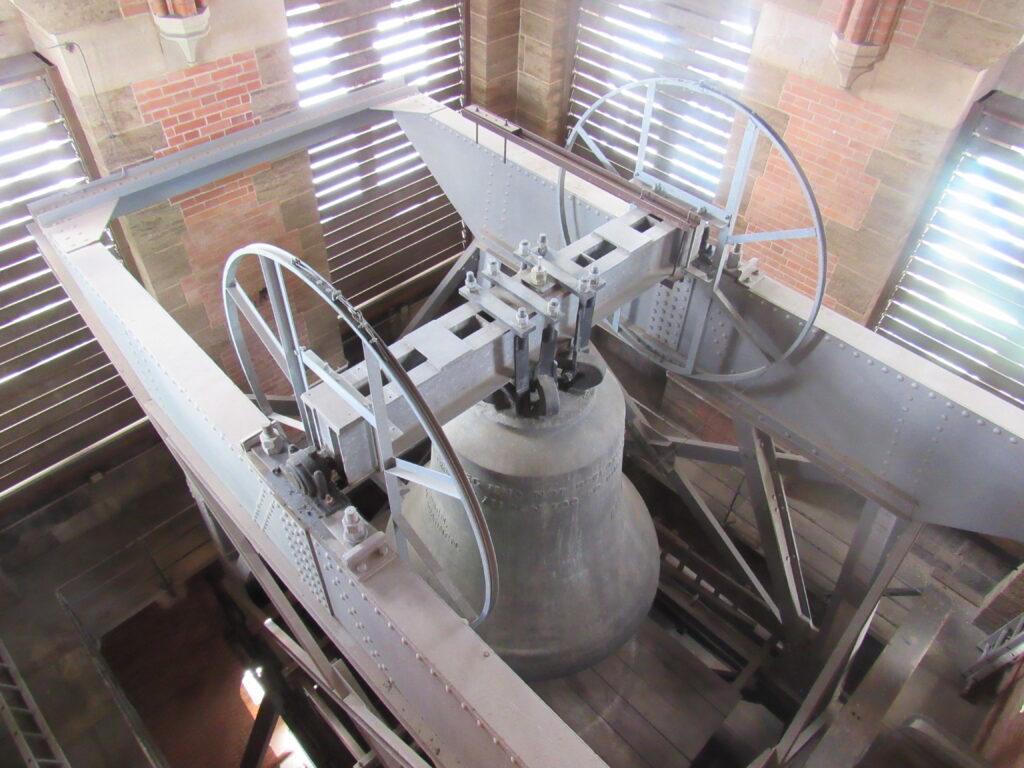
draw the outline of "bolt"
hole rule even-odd
[[[500,275],[500,264],[498,260],[493,258],[488,261],[486,269],[486,274],[492,278],[498,278]]]
[[[529,258],[530,251],[529,240],[521,240],[518,248],[515,254],[524,260]]]
[[[540,234],[539,236],[538,243],[536,248],[536,252],[542,256],[544,256],[548,253],[547,238],[546,234]]]
[[[350,546],[354,546],[366,539],[369,534],[368,527],[357,509],[353,506],[347,506],[343,513],[344,539]]]
[[[465,278],[465,286],[470,293],[477,293],[479,290],[479,285],[475,273],[472,271],[467,271]]]
[[[529,317],[527,311],[524,307],[518,307],[516,314],[516,324],[519,329],[526,330],[529,326]]]
[[[273,424],[268,424],[262,430],[260,436],[260,443],[262,448],[267,455],[276,455],[284,452],[287,446],[287,442],[284,437],[279,431],[275,429]]]
[[[547,314],[552,318],[558,318],[561,313],[561,303],[560,299],[556,297],[549,300],[547,307]]]

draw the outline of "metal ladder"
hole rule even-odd
[[[70,768],[70,764],[41,714],[5,644],[0,639],[0,714],[5,722],[22,757],[29,768],[43,768],[47,766],[59,766]]]
[[[1021,614],[1004,625],[979,644],[980,658],[963,672],[968,681],[965,688],[969,689],[990,675],[1024,655],[1024,614]]]

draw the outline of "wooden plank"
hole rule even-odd
[[[659,768],[688,768],[691,761],[669,741],[622,697],[592,670],[585,670],[567,679],[568,687],[594,710],[600,712],[603,718],[616,733],[650,764]]]
[[[6,404],[18,402],[20,392],[37,392],[52,385],[53,381],[65,377],[70,380],[109,363],[96,341],[91,341],[61,357],[30,370],[25,371],[6,381],[0,382],[0,401]]]
[[[406,239],[394,244],[394,250],[391,257],[372,261],[367,267],[354,271],[347,265],[331,269],[332,280],[338,284],[346,295],[354,295],[401,269],[407,263],[409,253],[436,253],[460,240],[461,229],[458,221],[439,230],[430,229],[417,240]]]
[[[0,461],[15,457],[48,441],[53,436],[61,434],[98,414],[110,409],[131,396],[119,379],[101,385],[86,393],[69,408],[56,408],[39,414],[38,418],[28,420],[12,427],[0,435]]]
[[[615,732],[602,717],[573,691],[564,677],[559,679],[536,682],[529,684],[534,691],[550,707],[607,763],[615,768],[655,768]]]
[[[460,239],[437,253],[427,257],[420,262],[408,266],[403,270],[391,275],[383,280],[368,287],[355,295],[353,300],[357,303],[361,303],[373,297],[383,296],[390,291],[397,289],[413,278],[422,276],[428,283],[428,289],[436,278],[431,273],[440,270],[443,266],[449,264],[464,248],[463,244]],[[419,294],[413,294],[423,296],[422,288]]]
[[[11,425],[18,423],[34,414],[48,409],[74,398],[79,394],[107,380],[118,376],[110,362],[67,381],[62,376],[44,385],[44,391],[32,397],[28,397],[3,404],[10,406],[0,414],[0,429],[4,429]]]
[[[637,633],[638,643],[634,646],[626,646],[616,655],[640,674],[649,679],[671,676],[690,681],[691,686],[700,693],[701,697],[724,717],[731,712],[740,697],[724,680],[689,653],[674,639],[652,621],[646,620]]]
[[[0,379],[28,368],[40,361],[69,349],[92,338],[89,329],[85,327],[81,327],[69,331],[49,341],[30,351],[15,357],[0,361]]]
[[[5,454],[15,452],[19,446],[32,441],[37,441],[48,433],[57,432],[80,421],[96,410],[101,410],[128,395],[127,389],[119,377],[112,377],[101,381],[81,390],[74,399],[39,411],[17,422],[6,423],[0,431],[0,451]]]
[[[425,173],[411,182],[396,188],[381,188],[376,195],[372,195],[371,199],[363,202],[333,219],[337,223],[332,228],[330,219],[324,226],[324,234],[325,240],[335,234],[356,226],[360,227],[362,231],[369,231],[377,215],[388,216],[407,207],[424,196],[428,197],[441,192],[440,187],[425,168]]]
[[[381,215],[374,230],[369,231],[359,230],[354,232],[344,231],[338,239],[333,239],[327,243],[328,252],[333,254],[369,252],[385,249],[391,242],[421,231],[424,226],[434,222],[443,220],[457,214],[450,202],[441,194],[429,202],[421,201],[410,201],[389,216]],[[404,211],[414,205],[419,205],[413,211]]]
[[[675,675],[649,676],[628,665],[616,656],[611,656],[591,669],[621,696],[683,754],[690,760],[694,759],[724,719],[723,715],[713,708],[692,686],[692,681]]]
[[[7,361],[19,361],[17,365],[24,365],[25,360],[36,360],[35,352],[60,339],[66,338],[70,334],[85,328],[85,323],[81,316],[64,306],[63,317],[47,318],[49,317],[31,318],[27,321],[5,329],[3,342],[0,346],[0,370]]]
[[[88,419],[61,433],[49,436],[41,443],[18,455],[0,461],[0,488],[7,488],[33,475],[41,469],[70,456],[141,417],[142,412],[133,398],[102,412],[91,415]]]
[[[5,327],[27,314],[40,309],[48,305],[53,305],[67,298],[62,287],[53,280],[46,280],[41,289],[30,295],[17,300],[0,309],[0,328]],[[58,306],[65,306],[68,302]]]

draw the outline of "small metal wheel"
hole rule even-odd
[[[636,81],[614,89],[597,99],[581,116],[570,132],[565,147],[570,150],[581,144],[609,172],[626,177],[645,189],[683,202],[712,223],[717,232],[717,241],[709,247],[707,257],[713,302],[719,302],[736,331],[764,356],[765,363],[745,370],[719,373],[697,371],[695,364],[705,333],[712,302],[694,320],[698,325],[686,355],[624,325],[616,331],[627,343],[667,370],[695,379],[730,383],[758,376],[791,356],[809,336],[824,298],[827,265],[827,249],[821,213],[804,171],[785,142],[765,120],[739,100],[703,82],[671,78],[654,78]],[[792,342],[781,353],[766,349],[719,287],[727,266],[740,267],[734,262],[743,243],[761,243],[804,238],[816,239],[816,286],[810,311]],[[663,159],[654,145],[659,122],[672,113],[667,105],[673,102],[693,103],[696,97],[707,97],[728,107],[734,114],[745,118],[745,126],[735,121],[733,131],[742,130],[734,171],[728,183],[723,206],[672,183],[664,174],[651,173]],[[759,139],[762,135],[781,154],[796,179],[807,206],[811,226],[800,229],[736,234],[735,230],[751,164]],[[611,160],[593,134],[592,117],[610,102],[615,111],[636,114],[640,123],[635,156],[618,151]],[[559,211],[563,238],[567,244],[581,235],[570,215],[564,169],[560,172],[558,186]],[[688,271],[683,279],[701,279]]]
[[[414,383],[382,338],[346,298],[302,260],[277,247],[264,244],[253,244],[232,252],[225,265],[222,284],[224,303],[230,337],[258,407],[269,417],[303,430],[311,444],[320,449],[320,438],[300,397],[309,387],[309,372],[349,404],[372,429],[378,468],[382,474],[397,537],[408,542],[437,577],[438,582],[466,617],[476,615],[470,624],[475,627],[486,619],[497,600],[498,578],[496,554],[483,512],[467,474],[439,423]],[[459,500],[469,521],[483,566],[483,604],[477,612],[445,574],[402,514],[402,481],[419,484]],[[362,342],[368,377],[369,398],[338,374],[312,350],[299,345],[284,278],[287,269],[322,299]],[[384,388],[388,382],[393,383],[410,407],[433,445],[434,456],[442,458],[447,474],[402,459],[394,454]],[[243,318],[290,382],[301,417],[301,423],[275,413],[258,378],[243,330]],[[249,257],[258,261],[272,308],[276,331],[271,329],[238,281],[239,266]]]

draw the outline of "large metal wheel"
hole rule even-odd
[[[476,626],[487,618],[497,600],[498,576],[496,555],[484,514],[467,475],[437,419],[404,368],[360,311],[304,261],[273,245],[253,244],[232,252],[224,267],[222,286],[229,333],[243,371],[258,406],[269,417],[303,430],[310,444],[321,449],[319,435],[301,398],[310,385],[308,372],[350,404],[372,431],[377,453],[377,466],[383,477],[396,536],[412,545],[464,616],[475,616],[470,625]],[[444,573],[402,514],[402,482],[415,483],[458,500],[468,518],[483,567],[483,604],[477,612]],[[368,398],[310,349],[299,344],[283,272],[289,271],[325,302],[362,342],[369,386]],[[384,388],[387,382],[393,383],[412,410],[432,444],[434,456],[440,458],[447,473],[407,461],[394,454]],[[243,329],[243,318],[290,382],[301,417],[301,423],[274,412],[255,369]],[[238,281],[239,268],[245,259],[258,260],[271,305],[276,329],[271,329]]]
[[[622,338],[646,357],[667,370],[695,379],[722,382],[735,382],[761,375],[771,367],[791,357],[809,336],[823,301],[827,268],[827,249],[821,213],[806,175],[790,149],[774,129],[760,116],[737,99],[703,82],[671,78],[653,78],[633,82],[610,91],[599,98],[584,112],[569,133],[565,147],[571,151],[581,143],[606,170],[621,176],[625,167],[631,182],[680,201],[714,224],[718,236],[710,262],[713,268],[709,276],[713,301],[718,303],[738,333],[764,357],[764,363],[745,370],[717,373],[697,370],[696,364],[712,304],[695,320],[698,324],[686,356],[626,326],[616,329]],[[789,345],[781,352],[769,350],[752,331],[720,287],[732,251],[746,243],[762,243],[814,237],[816,244],[816,285],[811,306],[801,327]],[[726,202],[720,206],[651,174],[653,149],[648,141],[657,123],[657,113],[666,109],[659,104],[659,97],[685,101],[697,95],[708,97],[728,107],[745,120],[732,176],[727,183]],[[781,154],[797,181],[807,206],[812,225],[802,229],[736,234],[735,228],[757,143],[762,136]],[[639,136],[635,156],[613,162],[588,129],[592,116],[608,103],[620,97],[640,119]],[[581,236],[569,214],[564,169],[559,174],[558,191],[560,221],[565,244]],[[688,272],[683,279],[703,279]]]

